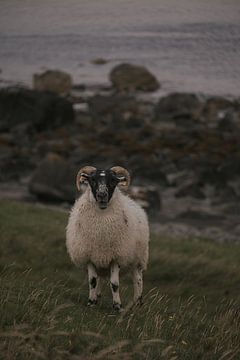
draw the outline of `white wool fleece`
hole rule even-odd
[[[99,209],[98,205],[92,194],[89,185],[85,192],[75,203],[71,211],[67,228],[67,237],[66,241],[67,249],[72,260],[77,266],[84,265],[90,262],[94,264],[97,268],[108,268],[113,261],[117,262],[121,269],[135,266],[139,266],[144,270],[146,269],[148,260],[148,253],[149,231],[147,217],[144,210],[134,201],[124,194],[117,188],[115,190],[107,208],[103,210]]]

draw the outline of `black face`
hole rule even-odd
[[[119,182],[119,180],[114,172],[110,170],[105,170],[97,169],[96,171],[89,176],[88,181],[91,188],[93,194],[101,210],[102,209],[106,209],[109,202],[117,185]]]

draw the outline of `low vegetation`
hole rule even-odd
[[[38,206],[1,200],[0,208],[0,358],[5,360],[20,359],[80,359],[182,359],[227,360],[240,358],[240,247],[233,244],[215,244],[203,239],[195,239],[190,240],[152,237],[149,269],[145,275],[144,305],[142,307],[128,308],[132,288],[129,284],[129,279],[122,280],[121,287],[122,298],[126,311],[118,315],[112,310],[110,290],[106,282],[102,298],[99,305],[93,308],[86,307],[88,293],[86,274],[72,265],[65,250],[65,229],[67,213]]]

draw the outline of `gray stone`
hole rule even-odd
[[[72,104],[68,101],[52,93],[31,90],[26,88],[16,87],[8,87],[0,90],[0,131],[8,131],[17,126],[23,126],[20,133],[24,132],[25,134],[30,130],[41,130],[50,129],[73,123],[74,115]]]
[[[143,66],[134,65],[126,63],[123,63],[113,68],[110,74],[110,79],[112,83],[116,90],[120,92],[129,91],[135,91],[137,90],[149,92],[158,90],[160,86],[159,82],[154,75],[153,75]]]
[[[48,70],[40,74],[34,74],[33,77],[33,86],[35,90],[42,91],[50,91],[58,94],[59,95],[66,95],[70,93],[72,86],[72,80],[71,76],[67,73],[59,70]]]
[[[50,154],[43,160],[42,160],[34,172],[29,184],[29,191],[41,199],[51,201],[67,201],[72,203],[74,201],[76,193],[75,184],[75,180],[77,172],[77,168],[68,163],[65,159],[55,154]]]
[[[103,58],[98,58],[91,60],[91,63],[95,65],[104,65],[108,63],[109,61]]]

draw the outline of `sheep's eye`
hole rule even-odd
[[[96,184],[96,179],[94,178],[91,179],[91,183],[94,187]]]

